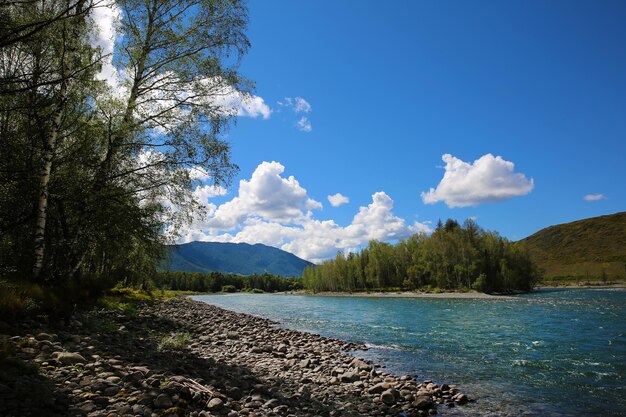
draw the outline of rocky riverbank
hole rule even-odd
[[[438,385],[428,381],[419,382],[410,376],[396,376],[386,373],[376,365],[357,358],[354,351],[365,347],[315,335],[281,328],[269,320],[228,311],[189,299],[175,299],[143,306],[138,312],[104,311],[77,314],[69,321],[47,323],[44,317],[16,326],[0,325],[0,339],[5,357],[0,374],[0,416],[11,416],[198,416],[426,416],[445,412],[445,408],[466,404],[469,399],[452,385]]]

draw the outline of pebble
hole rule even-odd
[[[39,393],[32,385],[41,386],[37,376],[18,375],[14,381],[0,383],[0,415],[40,416],[84,415],[88,417],[184,415],[192,417],[227,416],[330,416],[423,416],[436,414],[438,402],[444,413],[447,407],[466,405],[471,400],[455,386],[427,381],[420,383],[411,375],[394,376],[377,365],[355,356],[353,351],[366,350],[366,346],[282,328],[270,320],[228,311],[209,305],[184,299],[174,299],[143,306],[135,316],[127,316],[117,311],[97,311],[78,313],[65,323],[31,324],[20,327],[20,333],[0,335],[0,340],[12,346],[22,360],[38,362],[41,376],[50,382],[52,391]],[[156,348],[162,338],[173,333],[190,334],[192,343],[178,350],[160,351]]]

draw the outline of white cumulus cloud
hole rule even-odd
[[[430,227],[425,223],[416,222],[411,225],[393,213],[393,200],[384,192],[373,193],[370,205],[360,207],[348,226],[340,226],[333,220],[319,220],[314,218],[314,210],[322,208],[321,204],[309,196],[306,191],[293,176],[283,178],[284,166],[277,162],[263,162],[255,170],[250,179],[240,181],[237,196],[218,206],[207,201],[215,196],[226,194],[224,189],[211,188],[207,185],[198,186],[194,194],[199,200],[203,198],[207,209],[204,218],[199,219],[177,231],[180,243],[196,240],[231,242],[261,243],[277,247],[314,262],[319,262],[335,255],[338,250],[346,252],[355,251],[367,245],[370,240],[398,240],[419,232],[430,232]],[[338,194],[329,197],[344,196]]]
[[[241,180],[239,184],[239,191],[238,196],[220,206],[215,213],[215,217],[208,222],[212,228],[227,230],[236,226],[248,216],[255,216],[282,223],[302,223],[311,217],[311,210],[323,208],[321,203],[309,198],[306,191],[293,176],[286,178],[281,176],[285,169],[283,165],[275,161],[261,163],[254,171],[250,180]]]
[[[124,70],[118,71],[113,64],[114,49],[116,38],[120,35],[116,29],[123,13],[114,0],[103,0],[94,7],[91,15],[96,30],[91,40],[92,46],[101,48],[102,60],[102,68],[96,78],[106,81],[116,94],[121,96],[125,91],[122,83],[126,74]],[[218,106],[222,113],[235,116],[268,119],[273,111],[261,96],[250,94],[244,94],[218,78],[207,78],[197,80],[213,88],[214,94],[209,97],[208,104]],[[146,103],[151,103],[151,106],[159,106],[165,109],[171,107],[174,102],[171,97],[149,97]],[[153,86],[158,87],[160,82],[165,83],[172,83],[176,78],[170,73],[164,73],[159,80],[150,80]],[[183,89],[175,96],[179,99],[189,96],[189,92]],[[293,102],[295,107],[302,106],[296,97]],[[159,113],[159,108],[148,109]]]
[[[100,47],[102,56],[102,66],[101,71],[97,74],[97,78],[106,82],[113,88],[119,88],[118,72],[112,63],[114,50],[115,41],[117,36],[116,26],[122,13],[114,1],[105,1],[100,3],[93,9],[91,17],[93,19],[96,31],[91,40],[91,44],[96,47]]]
[[[244,94],[229,85],[224,85],[220,90],[216,97],[212,98],[213,103],[221,107],[223,112],[227,114],[235,114],[241,117],[250,117],[254,118],[261,117],[268,120],[272,112],[271,108],[267,105],[262,97],[250,94]],[[212,80],[208,82],[214,82]]]
[[[603,200],[607,198],[605,195],[601,194],[588,194],[583,197],[583,199],[586,201],[596,201]]]
[[[349,198],[339,193],[337,193],[333,195],[328,195],[327,198],[330,203],[333,207],[337,207],[347,203],[349,202]]]
[[[450,207],[458,207],[475,206],[480,204],[505,200],[513,197],[526,195],[534,189],[534,179],[528,180],[523,173],[514,173],[514,163],[506,160],[499,156],[495,157],[489,153],[471,163],[466,162],[449,154],[442,155],[442,160],[446,163],[444,176],[436,188],[432,188],[427,192],[422,192],[421,196],[425,204],[432,204],[442,201]]]

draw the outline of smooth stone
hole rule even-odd
[[[413,404],[414,407],[419,410],[426,410],[430,409],[433,405],[433,402],[427,397],[418,397],[418,398]]]
[[[395,396],[392,390],[387,390],[383,392],[382,391],[380,398],[384,403],[388,405],[392,405],[395,404],[396,400]]]
[[[380,394],[392,387],[387,383],[381,382],[371,387],[366,391],[370,394],[376,395],[374,394]]]
[[[77,353],[69,352],[57,352],[53,355],[56,360],[64,365],[73,365],[79,363],[86,363],[87,361],[83,356]]]
[[[372,369],[371,365],[370,365],[364,361],[359,359],[354,359],[350,364],[351,366],[356,368],[360,371],[368,371],[372,370]]]
[[[360,380],[360,376],[357,374],[353,372],[347,372],[343,374],[342,374],[340,378],[341,382],[349,383],[350,382],[354,382]]]
[[[172,407],[172,401],[170,397],[166,394],[161,394],[157,396],[157,397],[153,402],[153,403],[156,408],[168,408]]]
[[[116,386],[110,386],[105,389],[103,393],[106,396],[113,396],[119,393],[120,392],[120,388]]]
[[[212,411],[220,409],[223,405],[223,401],[219,398],[214,398],[207,402],[207,409]]]
[[[35,336],[35,338],[39,341],[45,341],[54,342],[54,338],[52,335],[45,333],[40,333]]]
[[[467,403],[469,400],[466,394],[457,394],[456,399],[455,397],[455,402],[459,404],[459,405],[463,405]]]

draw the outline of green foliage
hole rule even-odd
[[[221,292],[229,293],[233,293],[237,291],[237,288],[233,285],[226,285],[222,287]]]
[[[119,283],[149,289],[150,279],[164,254],[165,230],[172,237],[179,224],[189,221],[203,209],[192,193],[197,183],[189,173],[192,166],[203,170],[218,184],[227,184],[238,168],[230,160],[230,147],[222,138],[235,114],[216,107],[214,99],[229,91],[249,95],[252,84],[237,73],[240,59],[250,46],[245,34],[249,16],[245,3],[235,0],[201,0],[190,4],[174,0],[122,1],[111,2],[42,0],[35,2],[4,2],[1,9],[0,64],[0,277],[15,283],[34,283],[52,294],[48,299],[36,294],[36,289],[12,288],[0,296],[0,309],[14,315],[60,301],[58,309],[73,309],[74,302],[88,299]],[[121,11],[115,63],[121,75],[129,75],[117,92],[97,76],[105,60],[100,49],[93,46],[95,9],[116,5]]]
[[[65,280],[52,284],[44,285],[15,280],[0,279],[0,319],[18,319],[27,315],[46,314],[57,316],[66,316],[72,313],[78,304],[88,304],[94,301],[102,294],[102,290],[98,284],[88,280],[77,282],[70,280]]]
[[[135,316],[138,312],[137,308],[135,304],[131,302],[123,302],[116,298],[112,298],[107,296],[105,296],[98,300],[98,306],[105,309],[110,310],[116,310],[122,312],[126,315],[131,316]]]
[[[569,223],[548,227],[520,241],[526,246],[537,266],[542,271],[545,282],[549,282],[553,279],[559,277],[570,277],[575,280],[584,281],[602,280],[604,271],[608,280],[626,280],[626,211],[614,214],[585,219]]]
[[[158,344],[157,349],[159,351],[163,351],[168,350],[172,351],[181,350],[187,347],[191,341],[191,334],[185,333],[177,332],[179,333],[172,333],[169,335],[163,337]]]
[[[485,274],[481,273],[474,283],[472,285],[472,289],[473,289],[480,292],[486,292],[487,288],[487,278]]]
[[[297,278],[285,278],[271,274],[253,275],[246,276],[233,274],[224,274],[217,272],[206,273],[180,272],[167,272],[163,271],[157,273],[152,276],[152,281],[153,285],[159,288],[166,288],[171,290],[184,291],[191,291],[203,293],[209,292],[214,293],[222,291],[224,286],[232,286],[238,291],[248,291],[275,292],[296,291],[303,288],[301,280]]]
[[[430,237],[420,233],[394,245],[373,241],[358,254],[351,253],[346,256],[342,253],[318,266],[305,269],[302,281],[305,289],[313,291],[369,291],[401,287],[407,290],[429,289],[434,288],[445,290],[466,290],[474,288],[479,291],[503,293],[520,290],[530,290],[538,279],[536,269],[523,245],[509,242],[496,233],[483,230],[473,220],[467,220],[463,226],[451,219],[444,224],[440,223]]]

